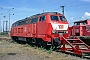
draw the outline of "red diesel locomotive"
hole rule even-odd
[[[83,53],[90,53],[90,47],[77,37],[72,38],[72,39],[67,37],[69,36],[68,32],[69,31],[68,29],[68,22],[65,17],[65,16],[59,13],[55,12],[45,12],[47,13],[37,14],[24,19],[17,21],[16,22],[12,24],[11,31],[11,33],[10,34],[13,40],[18,42],[19,41],[20,43],[20,39],[22,41],[24,41],[31,45],[35,45],[34,44],[38,46],[46,47],[50,46],[48,47],[52,46],[56,48],[57,49],[61,50],[63,52],[68,52],[72,53],[73,52],[74,54],[83,55]],[[82,44],[84,47],[81,47]]]
[[[66,36],[68,36],[67,32],[68,34],[68,23],[65,17],[65,16],[62,15],[62,14],[55,12],[45,12],[47,13],[37,14],[32,16],[21,20],[17,21],[16,22],[12,24],[11,30],[11,34],[10,34],[13,40],[17,41],[20,40],[28,42],[30,44],[37,44],[41,46],[52,45],[52,44],[56,46],[56,47],[60,46],[60,36],[68,37]]]

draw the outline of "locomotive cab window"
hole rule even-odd
[[[54,16],[52,15],[50,16],[51,20],[56,21],[58,21],[58,19],[59,21],[58,16]]]
[[[41,16],[39,20],[39,21],[43,21],[46,20],[46,16]]]
[[[65,17],[63,16],[59,16],[61,21],[67,22],[65,21],[67,21]]]

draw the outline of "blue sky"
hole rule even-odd
[[[61,7],[59,6],[64,5],[65,7],[65,15],[67,19],[68,20],[70,25],[72,25],[72,22],[79,20],[88,19],[90,18],[90,0],[0,0],[0,8],[1,6],[0,11],[0,15],[1,21],[9,20],[8,19],[8,14],[9,16],[8,11],[10,9],[11,9],[10,12],[10,18],[11,24],[16,21],[22,19],[26,18],[24,17],[29,17],[30,16],[38,13],[42,13],[44,9],[45,12],[52,12],[50,11],[54,12],[52,11],[62,13],[61,11]],[[3,17],[5,14],[6,18],[3,18]],[[12,9],[13,8],[15,9]]]

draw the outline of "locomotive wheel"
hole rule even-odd
[[[29,39],[29,43],[32,47],[33,46],[32,39]]]
[[[38,42],[38,46],[41,47],[45,48],[44,47],[46,46],[45,42],[41,40],[41,41]]]
[[[60,50],[61,47],[60,42],[61,41],[58,41],[56,46],[56,50]]]
[[[18,40],[18,37],[16,37],[16,42],[20,44],[22,44],[22,41]]]
[[[18,42],[18,37],[17,38],[16,36],[15,41]]]
[[[53,39],[53,44],[52,45],[54,48],[54,50],[60,50],[61,46],[60,44],[60,40],[58,38],[54,38],[56,39]]]
[[[18,42],[18,38],[16,37],[12,37],[12,41],[14,42]]]
[[[15,42],[15,38],[13,37],[11,37],[13,42]]]
[[[30,40],[29,38],[29,44],[32,46],[36,45],[36,39],[35,38],[31,38]]]

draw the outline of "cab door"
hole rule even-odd
[[[33,31],[32,29],[34,35],[35,33],[36,35],[36,23],[34,23],[33,26]]]
[[[37,28],[38,17],[34,17],[36,18],[33,18],[31,22],[32,24],[32,33],[33,37],[36,37],[37,33],[36,30],[37,32],[36,26]]]

